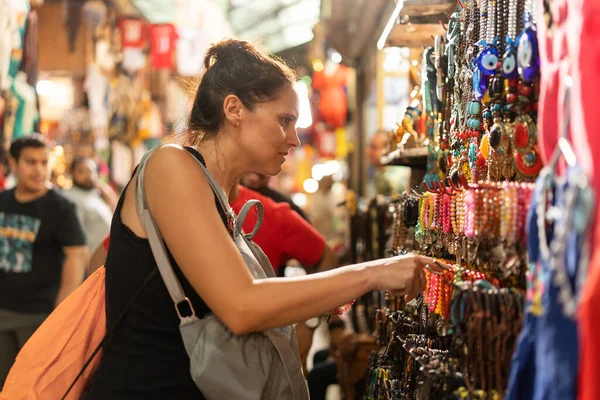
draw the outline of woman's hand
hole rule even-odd
[[[397,296],[404,295],[407,301],[412,299],[422,292],[426,284],[426,277],[424,271],[425,266],[429,265],[429,268],[438,271],[442,270],[433,259],[413,254],[409,254],[385,259],[379,260],[370,266],[373,270],[375,274],[376,290],[386,290]]]

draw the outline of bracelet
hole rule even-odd
[[[330,323],[331,321],[331,314],[341,315],[348,311],[352,306],[355,302],[357,300],[352,300],[352,301],[344,306],[336,308],[330,311],[330,313],[327,319],[327,322]]]
[[[338,320],[329,324],[328,327],[329,331],[333,331],[333,330],[341,328],[341,329],[345,328],[345,324],[343,320]]]

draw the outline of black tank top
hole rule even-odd
[[[178,327],[179,321],[173,303],[158,272],[137,299],[109,343],[104,349],[100,365],[94,377],[92,388],[84,399],[162,399],[205,399],[190,377],[189,358],[184,348]],[[148,240],[137,236],[122,222],[120,216],[125,190],[120,199],[112,220],[110,244],[106,264],[106,304],[107,326],[112,327],[121,310],[131,299],[144,280],[157,266],[151,251]],[[209,312],[207,305],[197,294],[169,253],[172,265],[186,295],[191,301],[199,318]],[[195,149],[185,148],[204,164],[203,158]],[[225,212],[216,200],[218,210],[227,228]]]

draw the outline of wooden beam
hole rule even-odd
[[[422,16],[436,14],[442,14],[445,12],[453,12],[457,7],[457,1],[441,0],[405,0],[401,15],[416,16]]]
[[[445,34],[445,29],[438,23],[436,24],[418,24],[395,25],[387,39],[387,45],[391,46],[415,48],[425,47],[433,45],[433,41],[432,36],[441,35]]]

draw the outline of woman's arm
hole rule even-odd
[[[217,316],[236,334],[241,334],[289,324],[327,313],[331,309],[344,304],[372,289],[387,289],[398,290],[410,296],[417,295],[423,284],[420,270],[424,261],[417,256],[407,256],[337,269],[304,277],[254,280],[226,229],[217,210],[213,193],[202,171],[189,153],[184,149],[172,145],[155,152],[147,166],[145,188],[151,213],[155,219],[167,245],[184,274],[197,292]],[[131,212],[131,206],[123,211]]]

